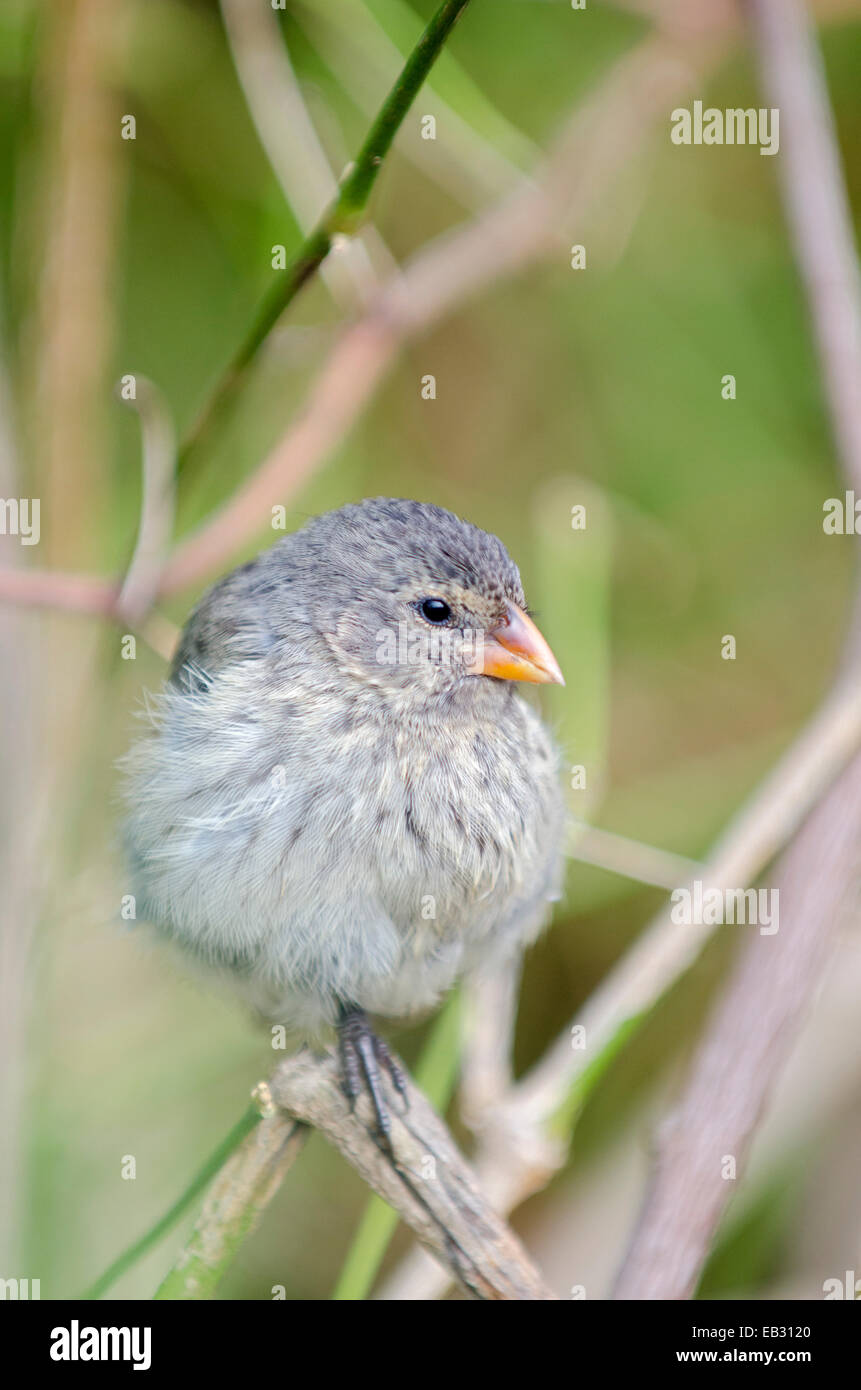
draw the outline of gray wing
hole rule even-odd
[[[269,559],[271,551],[260,556],[230,573],[208,590],[191,614],[182,632],[169,675],[169,682],[183,690],[197,693],[207,690],[220,671],[236,663],[264,655],[276,639],[270,619],[273,595],[276,590],[289,591],[291,581],[282,564],[277,572]]]

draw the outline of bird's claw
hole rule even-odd
[[[405,1075],[384,1041],[374,1033],[363,1010],[353,1007],[343,1007],[338,1022],[338,1037],[343,1089],[353,1108],[361,1090],[366,1089],[372,1104],[377,1124],[377,1139],[388,1152],[392,1153],[391,1134],[391,1118],[382,1087],[381,1068],[386,1071],[395,1089],[408,1106],[408,1095]]]

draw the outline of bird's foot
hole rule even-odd
[[[391,1153],[391,1118],[382,1087],[381,1068],[386,1071],[394,1087],[403,1099],[406,1107],[408,1103],[406,1078],[385,1042],[374,1033],[363,1010],[353,1006],[342,1006],[337,1025],[343,1089],[352,1107],[363,1089],[367,1089],[375,1114],[379,1141]]]

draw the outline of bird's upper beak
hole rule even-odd
[[[476,673],[501,679],[539,683],[565,684],[560,668],[547,642],[533,621],[515,604],[508,602],[503,620],[486,633],[478,658]]]

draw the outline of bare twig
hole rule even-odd
[[[0,569],[0,599],[6,602],[29,607],[55,609],[59,611],[76,612],[104,617],[114,617],[120,587],[119,583],[94,576],[43,570],[4,568]]]
[[[570,858],[645,884],[670,890],[687,881],[705,868],[691,859],[598,827],[575,821],[571,825],[567,851]]]
[[[142,498],[137,542],[122,588],[116,602],[116,616],[133,624],[138,622],[149,612],[155,599],[173,529],[174,503],[175,436],[167,404],[156,386],[146,378],[137,375],[135,382],[135,398],[127,402],[138,412],[141,430],[142,474]]]
[[[318,1129],[373,1189],[410,1225],[423,1245],[442,1260],[451,1276],[470,1297],[483,1300],[552,1300],[556,1296],[547,1288],[514,1235],[488,1205],[446,1127],[422,1093],[408,1077],[403,1097],[384,1079],[392,1122],[391,1149],[382,1148],[375,1134],[375,1116],[368,1099],[361,1096],[353,1109],[343,1092],[337,1059],[331,1053],[316,1055],[306,1048],[281,1063],[268,1083],[262,1083],[255,1092],[263,1101],[264,1116],[227,1160],[212,1185],[190,1239],[156,1297],[197,1299],[210,1296],[226,1270],[238,1242],[251,1230],[304,1142],[310,1127]]]
[[[763,80],[771,99],[781,112],[783,149],[778,168],[787,219],[811,317],[834,437],[848,486],[861,492],[861,279],[851,213],[841,169],[839,150],[820,52],[801,0],[745,0],[756,39]],[[847,659],[861,658],[861,588],[859,584]]]
[[[121,618],[118,608],[120,585],[97,577],[63,572],[1,568],[0,573],[0,600],[29,607],[96,616],[120,622]],[[143,618],[139,628],[140,634],[151,647],[166,660],[170,660],[178,637],[178,628],[162,615],[151,612]]]
[[[179,632],[168,619],[152,611],[172,534],[174,514],[175,437],[167,405],[157,387],[144,376],[135,377],[135,397],[126,401],[139,415],[141,428],[142,496],[138,534],[133,555],[121,586],[85,575],[17,569],[0,569],[0,597],[30,606],[97,615],[135,628],[154,650],[166,660],[170,660]]]
[[[769,99],[780,110],[781,154],[776,163],[788,222],[814,330],[833,433],[849,484],[861,490],[861,283],[850,209],[840,165],[840,157],[821,56],[801,0],[745,0],[756,40],[762,75]]]
[[[455,1280],[472,1297],[485,1300],[544,1300],[556,1297],[546,1287],[515,1236],[489,1206],[472,1171],[460,1155],[446,1127],[414,1084],[407,1080],[407,1107],[389,1084],[387,1090],[392,1118],[392,1160],[373,1136],[375,1122],[371,1106],[362,1097],[352,1112],[339,1081],[337,1062],[332,1055],[316,1056],[306,1050],[280,1064],[269,1083],[274,1101],[294,1117],[320,1130],[380,1196],[397,1209],[425,1247],[444,1263]]]
[[[695,1059],[683,1100],[662,1128],[654,1176],[634,1238],[614,1293],[617,1299],[678,1299],[691,1297],[720,1219],[742,1173],[750,1142],[778,1076],[788,1061],[801,1017],[809,1006],[829,953],[851,909],[857,916],[861,883],[861,757],[857,756],[830,793],[814,811],[781,864],[777,877],[781,908],[780,932],[774,936],[756,935],[747,948]]]
[[[519,957],[514,957],[468,981],[464,988],[465,999],[460,1096],[461,1112],[466,1123],[477,1131],[485,1115],[495,1109],[512,1085],[511,1057],[517,1011],[521,964]]]
[[[25,229],[42,253],[38,273],[38,296],[33,320],[24,324],[24,346],[35,395],[28,405],[33,416],[40,494],[47,499],[43,543],[52,564],[73,564],[92,521],[92,508],[103,494],[108,473],[105,420],[109,365],[113,349],[117,231],[123,205],[128,164],[123,144],[113,136],[120,113],[117,95],[102,73],[106,44],[119,60],[125,33],[126,6],[105,0],[79,0],[78,4],[47,10],[35,77],[42,160],[40,226]]]

